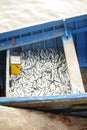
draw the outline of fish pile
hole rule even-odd
[[[51,49],[45,50],[41,49],[40,51],[38,48],[37,52],[34,52],[30,50],[25,52],[21,52],[21,71],[19,75],[11,75],[10,78],[10,84],[11,86],[9,94],[10,97],[17,97],[34,96],[49,96],[56,95],[71,94],[72,92],[71,87],[70,80],[67,68],[65,57],[64,53],[62,49],[58,50]]]

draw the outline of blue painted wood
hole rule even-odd
[[[6,37],[6,39],[11,37],[18,36],[29,33],[31,33],[39,31],[44,31],[45,33],[45,30],[50,29],[57,29],[61,28],[63,24],[63,20],[57,20],[59,21],[55,21],[46,23],[33,26],[23,28],[19,29],[6,32],[0,33],[0,39],[5,39]]]
[[[1,50],[6,50],[6,49],[18,47],[31,44],[38,42],[39,42],[51,39],[55,38],[60,37],[63,35],[64,35],[64,30],[62,29],[55,29],[57,30],[53,30],[46,32],[42,32],[38,34],[34,34],[26,36],[27,35],[25,35],[20,38],[21,37],[15,38],[14,36],[14,45],[12,45],[12,39],[7,40],[9,39],[6,39],[6,41],[1,40],[0,49]]]
[[[21,50],[25,50],[29,49],[34,51],[38,49],[36,48],[45,48],[43,49],[52,48],[57,49],[62,47],[62,36],[66,34],[66,31],[68,36],[68,30],[71,30],[73,37],[77,54],[79,61],[80,67],[87,67],[87,14],[84,15],[65,19],[65,23],[64,24],[64,20],[60,20],[46,23],[34,26],[24,28],[11,31],[2,33],[0,33],[0,51],[8,49],[13,47],[25,46],[21,48],[23,49]],[[74,94],[58,96],[53,96],[35,97],[23,97],[19,98],[1,97],[0,100],[0,104],[9,104],[10,102],[10,106],[13,103],[22,103],[35,102],[41,103],[46,102],[52,102],[50,103],[57,101],[65,101],[70,100],[72,105],[73,100],[84,99],[85,99],[85,103],[87,106],[87,101],[86,103],[87,97],[87,93],[85,94]],[[12,39],[14,39],[14,45],[12,45]],[[1,62],[0,64],[1,66]]]
[[[74,100],[87,98],[87,93],[84,94],[73,94],[65,95],[59,96],[61,95],[57,96],[40,96],[26,97],[13,97],[15,98],[9,97],[1,97],[0,99],[0,103],[7,103],[11,102],[9,103],[14,102],[38,102],[36,101],[40,102],[41,100],[41,102],[48,101],[52,101],[63,100],[67,101],[65,100],[72,100],[76,99]],[[71,103],[72,105],[72,102]]]
[[[87,67],[87,42],[86,38],[87,28],[87,14],[83,15],[70,18],[68,18],[64,20],[60,20],[46,23],[34,26],[24,28],[11,31],[3,33],[0,33],[0,50],[4,50],[8,49],[12,47],[12,39],[14,36],[14,43],[15,43],[13,47],[16,47],[31,44],[39,42],[43,44],[44,41],[56,38],[58,37],[58,38],[67,33],[68,33],[68,29],[71,30],[73,37],[77,37],[79,38],[74,38],[75,45],[77,52],[77,53],[79,60],[80,67]],[[41,46],[43,46],[42,44]]]

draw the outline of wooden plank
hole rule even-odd
[[[85,90],[86,93],[87,91],[87,68],[81,68],[81,71],[83,82]]]
[[[87,105],[87,98],[78,98],[80,99],[67,100],[63,100],[51,101],[45,102],[47,101],[43,102],[45,101],[37,102],[15,102],[15,99],[14,102],[10,102],[10,101],[6,103],[4,102],[5,103],[0,103],[0,105],[8,106],[12,107],[10,106],[14,107],[25,108],[29,108],[32,107],[30,108],[35,107],[41,107],[50,106],[48,107],[53,106],[54,106],[55,109],[55,105],[61,106],[62,105],[64,107],[66,107],[66,105],[73,105],[80,104],[81,105],[80,108],[84,108],[84,105],[83,104]]]
[[[7,98],[9,95],[9,64],[10,54],[10,50],[7,50],[6,55],[6,94]]]
[[[69,74],[70,78],[71,85],[73,94],[80,93],[85,93],[83,82],[82,80],[79,66],[76,53],[74,45],[74,42],[72,37],[71,32],[69,32],[69,36],[67,39],[66,36],[64,36],[62,37],[64,49],[66,60]]]
[[[26,110],[22,109],[12,108],[0,106],[0,130],[86,130],[87,128],[87,119],[83,118],[72,117],[70,116],[65,116],[52,113],[39,112],[37,111],[25,109]]]

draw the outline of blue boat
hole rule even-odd
[[[1,95],[0,100],[0,105],[12,106],[16,107],[29,108],[36,108],[45,110],[49,109],[50,110],[56,109],[57,111],[60,110],[79,111],[77,110],[82,111],[87,109],[87,92],[86,94],[87,86],[87,58],[87,14],[83,15],[70,18],[63,19],[46,23],[38,25],[28,27],[11,31],[8,32],[0,33],[0,88],[1,86],[0,91]],[[80,90],[83,91],[79,94],[73,93],[74,94],[69,94],[58,96],[52,96],[22,97],[6,97],[7,88],[6,83],[7,85],[8,67],[7,63],[8,59],[8,50],[13,48],[22,47],[26,50],[27,50],[26,44],[29,47],[27,48],[34,51],[38,48],[43,49],[44,47],[58,49],[62,47],[63,44],[65,52],[66,53],[66,57],[70,73],[71,73],[71,82],[73,87],[73,91],[78,88],[78,92]],[[81,79],[80,71],[81,69],[82,77]],[[80,70],[78,69],[80,65]],[[83,81],[84,85],[82,83],[82,79]],[[75,51],[74,49],[75,46]],[[70,63],[71,60],[71,65]],[[73,64],[75,63],[76,65]],[[70,69],[73,68],[72,70]]]

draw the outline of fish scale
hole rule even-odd
[[[30,96],[42,96],[55,95],[68,94],[72,93],[69,76],[68,73],[66,62],[63,50],[58,50],[50,49],[46,50],[40,49],[42,50],[36,50],[38,51],[33,53],[31,50],[30,52],[30,50],[26,52],[21,52],[21,65],[22,67],[21,72],[19,75],[15,76],[16,75],[11,75],[10,79],[11,85],[10,93],[9,96],[12,97]]]

